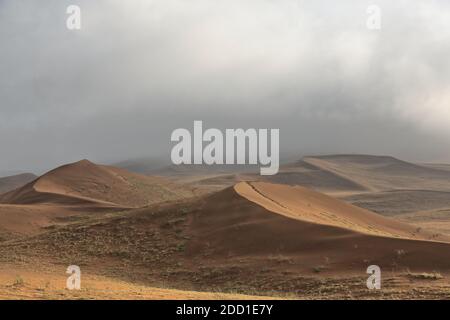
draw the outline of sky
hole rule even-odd
[[[392,155],[407,160],[425,162],[450,162],[450,2],[432,0],[386,1],[345,0],[341,1],[257,0],[119,0],[75,1],[57,0],[35,1],[0,0],[0,173],[23,171],[39,172],[66,163],[86,158],[96,162],[109,163],[140,157],[168,156],[172,147],[169,134],[178,127],[192,129],[194,120],[202,120],[205,127],[224,128],[279,128],[281,152],[295,157],[310,154],[353,153]],[[81,30],[69,30],[66,25],[68,5],[78,5],[81,10]],[[374,30],[367,28],[367,7],[377,5],[381,10],[381,29]]]

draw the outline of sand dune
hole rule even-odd
[[[351,177],[346,177],[339,175],[334,172],[314,165],[304,159],[288,165],[281,166],[279,174],[269,177],[265,177],[258,180],[262,180],[274,183],[292,185],[299,185],[323,192],[330,193],[356,193],[365,192],[368,190],[365,186],[353,181]]]
[[[185,165],[165,167],[151,171],[142,169],[145,163],[138,163],[134,165],[121,164],[132,170],[163,176],[174,181],[206,191],[215,191],[229,187],[239,182],[257,180],[280,184],[304,186],[331,195],[341,197],[402,190],[446,191],[450,191],[450,171],[443,169],[444,165],[436,166],[412,164],[392,157],[384,156],[360,155],[330,155],[326,156],[308,156],[298,161],[281,166],[279,173],[273,176],[261,176],[255,173],[258,169],[246,166],[226,165],[218,166],[196,165]],[[365,201],[361,198],[354,202],[358,205]]]
[[[412,272],[437,272],[443,275],[442,291],[450,285],[445,279],[450,273],[450,239],[441,233],[442,229],[422,219],[427,215],[399,215],[403,222],[381,216],[311,189],[295,185],[299,180],[292,179],[292,185],[257,181],[240,182],[222,190],[194,197],[191,187],[180,185],[163,178],[143,176],[109,166],[100,166],[85,160],[55,169],[24,186],[0,196],[0,263],[12,265],[42,264],[57,268],[78,263],[94,277],[100,268],[108,283],[124,282],[126,287],[133,288],[137,285],[152,288],[161,284],[182,290],[257,293],[264,295],[281,294],[301,292],[303,296],[322,296],[323,283],[347,285],[352,294],[368,295],[364,282],[351,277],[366,279],[366,266],[376,263],[394,279],[401,290],[416,285],[413,280],[398,280]],[[428,197],[425,203],[433,203],[436,210],[447,203],[446,192],[419,190],[372,191],[384,188],[399,188],[410,179],[405,172],[417,172],[413,178],[429,188],[436,172],[401,164],[391,159],[350,159],[354,163],[350,169],[344,159],[308,159],[282,169],[286,176],[292,174],[332,194],[358,196],[389,195],[388,203],[407,202],[417,194]],[[230,184],[240,179],[251,180],[253,175],[218,173],[214,176],[207,174],[194,177],[194,182],[214,186]],[[424,298],[436,293],[435,287],[425,287]],[[433,213],[436,219],[446,218],[448,212],[438,215]],[[390,176],[383,187],[378,179]],[[113,297],[134,295],[111,293]],[[340,297],[340,289],[330,295]],[[436,186],[445,185],[441,178]],[[418,223],[421,227],[411,225],[406,222]],[[88,296],[97,297],[95,290]],[[109,266],[106,270],[98,266]]]
[[[438,226],[433,216],[435,212],[441,212],[450,208],[450,171],[446,170],[449,165],[421,165],[407,162],[388,156],[358,155],[329,155],[325,156],[311,156],[305,157],[300,161],[282,167],[278,175],[261,179],[269,182],[304,186],[327,194],[357,206],[385,216],[410,215],[408,219],[416,213],[421,217],[417,224],[421,227],[428,227],[436,233],[450,234],[448,227],[450,219],[446,218],[440,218],[442,228]],[[254,180],[262,180],[256,176]]]
[[[0,194],[13,190],[22,186],[36,179],[37,177],[36,175],[29,173],[23,173],[25,174],[21,174],[5,177],[0,178]]]
[[[99,216],[125,209],[141,207],[158,202],[180,199],[194,195],[191,188],[179,186],[162,178],[143,176],[112,167],[93,164],[86,160],[75,162],[55,169],[21,187],[0,196],[0,241],[35,235],[44,231],[48,228],[66,224],[71,221],[77,221],[88,215]]]
[[[267,255],[276,253],[301,257],[305,264],[313,265],[325,257],[331,257],[340,268],[349,269],[356,265],[362,266],[365,261],[375,261],[386,266],[394,262],[398,263],[398,251],[406,252],[403,262],[408,268],[441,268],[448,271],[450,267],[450,244],[434,241],[449,241],[446,237],[428,233],[408,225],[384,218],[365,210],[344,203],[324,195],[304,188],[262,183],[240,183],[233,188],[225,190],[209,198],[194,218],[192,226],[197,232],[197,244],[192,246],[193,250],[201,250],[202,244],[208,243],[209,249],[219,256],[229,256],[234,254]],[[431,260],[424,261],[425,256]]]
[[[392,157],[384,156],[360,155],[330,155],[326,156],[308,156],[297,162],[282,167],[276,176],[262,178],[266,181],[291,185],[299,185],[336,196],[346,196],[358,194],[396,190],[418,190],[441,191],[450,191],[450,171],[439,168],[409,163]]]
[[[267,295],[275,289],[278,294],[298,292],[321,296],[323,285],[311,286],[315,279],[344,282],[353,277],[366,278],[366,266],[377,264],[392,277],[404,276],[408,270],[415,272],[439,272],[445,276],[450,274],[450,244],[448,239],[375,214],[305,188],[259,182],[244,182],[210,195],[154,205],[66,225],[32,237],[0,244],[0,260],[12,264],[18,261],[37,261],[53,265],[82,264],[95,275],[96,266],[109,266],[102,274],[118,280],[153,286],[157,283],[183,290],[256,292]],[[349,282],[353,293],[368,294],[364,282]]]
[[[78,162],[56,168],[21,188],[12,191],[0,196],[0,203],[15,204],[35,204],[50,203],[62,205],[78,205],[91,206],[95,204],[101,206],[141,207],[155,202],[178,199],[188,195],[189,191],[161,178],[138,175],[125,170],[103,165],[97,165],[87,160],[83,160]]]
[[[269,210],[297,220],[324,225],[333,226],[367,234],[385,236],[408,238],[429,239],[432,235],[416,234],[414,227],[400,223],[394,220],[385,218],[366,210],[353,206],[320,193],[301,187],[290,187],[279,185],[260,182],[252,183],[241,183],[235,186],[235,190],[241,195],[249,200],[258,204]]]
[[[406,162],[392,157],[386,156],[352,155],[331,155],[329,156],[307,157],[303,160],[314,166],[335,174],[343,178],[349,179],[357,184],[362,186],[369,191],[404,190],[425,190],[450,191],[450,171],[437,169]]]

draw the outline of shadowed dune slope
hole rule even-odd
[[[155,202],[178,199],[189,195],[189,190],[180,188],[175,184],[158,177],[143,176],[110,166],[97,165],[87,160],[83,160],[78,162],[62,166],[51,171],[22,187],[0,196],[0,203],[15,204],[38,204],[47,203],[67,205],[89,205],[135,207],[141,207]]]
[[[36,179],[37,177],[36,175],[29,173],[26,173],[22,174],[5,177],[0,178],[0,194],[13,190],[22,186]]]

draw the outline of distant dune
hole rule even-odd
[[[309,157],[288,165],[282,166],[279,173],[273,176],[258,179],[275,183],[291,185],[299,185],[323,192],[330,193],[358,193],[367,191],[366,187],[355,181],[350,177],[341,176],[332,170],[318,166],[308,161]]]
[[[21,174],[10,176],[0,178],[0,194],[2,194],[15,189],[24,185],[32,181],[37,178],[37,176],[31,173],[25,173]]]
[[[435,169],[441,170],[450,171],[450,164],[442,164],[427,163],[423,164],[420,164],[423,166]]]
[[[386,156],[352,155],[331,155],[329,156],[305,157],[304,161],[316,167],[326,171],[331,172],[344,179],[348,179],[370,191],[403,190],[425,190],[450,191],[450,173],[449,171],[432,168],[406,162],[392,157]]]
[[[444,165],[434,166],[414,164],[387,156],[361,155],[329,155],[327,156],[308,156],[296,162],[281,166],[280,171],[275,176],[261,176],[255,173],[255,169],[242,166],[209,166],[205,165],[187,166],[183,165],[177,166],[171,166],[155,171],[155,174],[164,176],[173,180],[198,187],[209,188],[213,191],[231,186],[240,181],[265,181],[279,184],[298,185],[336,196],[340,196],[397,190],[411,190],[450,191],[450,172]]]
[[[410,221],[420,227],[432,230],[436,233],[442,233],[450,235],[450,219],[448,213],[450,208],[450,166],[444,164],[434,165],[409,163],[389,156],[359,155],[328,155],[324,156],[308,156],[297,162],[282,167],[279,174],[275,176],[260,178],[256,177],[252,180],[264,180],[269,182],[304,186],[331,195],[347,202],[385,216],[398,216],[404,221]],[[419,214],[417,219],[413,218],[415,213]]]
[[[132,173],[125,170],[113,167],[93,164],[86,159],[78,162],[62,166],[47,173],[25,186],[0,196],[0,203],[11,204],[41,204],[90,205],[136,207],[141,207],[155,202],[178,199],[186,196],[189,192],[162,178],[145,176]]]
[[[384,156],[353,154],[338,155],[308,156],[298,161],[281,166],[279,173],[273,176],[261,176],[250,169],[240,166],[208,166],[204,165],[188,166],[168,166],[156,171],[173,181],[195,188],[200,193],[213,192],[224,189],[242,181],[262,181],[293,186],[303,186],[338,198],[355,205],[385,216],[394,216],[407,214],[408,219],[413,219],[419,227],[428,227],[427,215],[432,221],[433,231],[450,235],[449,227],[450,219],[441,212],[450,212],[450,165],[416,164],[404,161],[388,156]],[[416,212],[421,216],[417,220],[412,217]],[[440,215],[439,226],[436,222],[436,215]]]

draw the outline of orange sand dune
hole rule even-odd
[[[47,173],[23,187],[0,196],[0,203],[17,204],[38,204],[47,203],[63,205],[86,205],[91,206],[95,204],[102,206],[141,207],[155,202],[178,199],[188,195],[189,191],[183,190],[176,185],[161,178],[144,176],[132,173],[122,169],[95,164],[86,160],[62,166]]]
[[[248,183],[240,183],[235,186],[235,190],[241,195],[249,200],[258,204],[269,210],[297,220],[342,228],[373,235],[407,238],[424,239],[430,239],[431,234],[416,234],[414,227],[381,216],[364,209],[359,208],[333,198],[324,194],[299,186],[292,187],[261,182],[250,182]]]
[[[194,240],[189,247],[189,254],[207,252],[215,257],[252,256],[265,256],[279,254],[301,260],[302,265],[312,267],[326,260],[331,261],[333,270],[348,270],[367,267],[367,263],[374,263],[387,268],[400,265],[410,269],[450,271],[450,243],[444,243],[450,239],[440,235],[431,234],[424,231],[375,214],[305,188],[257,182],[250,183],[242,182],[231,188],[207,197],[201,209],[195,213],[191,225]]]

